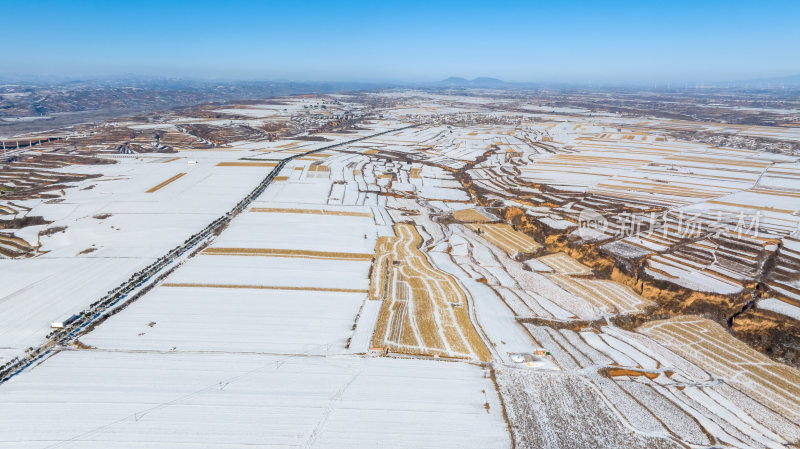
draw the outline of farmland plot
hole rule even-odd
[[[465,225],[470,229],[505,251],[512,257],[519,253],[529,253],[534,252],[540,248],[540,245],[528,236],[515,230],[507,224],[497,224],[489,223],[487,224],[471,224]]]
[[[135,266],[131,267],[131,260],[123,259],[53,259],[37,258],[24,260],[0,260],[0,271],[4,280],[0,284],[0,347],[14,348],[19,356],[28,347],[37,344],[50,330],[51,322],[66,319],[93,301],[105,294],[110,286],[118,285],[134,273]],[[146,259],[135,259],[136,264],[146,265],[151,262]],[[85,281],[94,278],[102,280],[95,283]]]
[[[253,288],[219,289],[198,286],[183,288],[159,287],[121,313],[116,315],[81,340],[86,344],[104,349],[168,351],[172,348],[180,352],[208,351],[237,353],[324,354],[342,353],[353,332],[352,327],[359,309],[364,300],[363,294],[322,291],[265,290]]]
[[[565,254],[566,253],[556,253],[540,257],[537,260],[545,264],[550,267],[558,273],[564,275],[588,275],[592,273],[591,269]]]
[[[524,448],[622,447],[629,448],[678,448],[682,446],[670,440],[643,435],[626,426],[606,404],[596,390],[584,379],[577,376],[516,369],[498,369],[496,373],[501,394],[505,403],[517,447]]]
[[[104,168],[102,178],[88,178],[94,167],[68,167],[80,182],[58,201],[29,200],[0,206],[0,216],[40,215],[53,224],[28,227],[17,234],[36,258],[0,262],[0,271],[10,274],[0,281],[0,363],[37,343],[51,321],[63,319],[237,204],[280,161],[334,143],[413,123],[409,128],[288,161],[273,183],[217,236],[150,291],[90,331],[0,387],[0,447],[249,447],[263,445],[317,447],[510,447],[564,448],[603,447],[690,447],[781,448],[800,442],[797,372],[752,351],[717,326],[695,317],[646,322],[654,304],[620,283],[599,278],[608,266],[567,256],[562,245],[632,263],[643,277],[719,295],[740,294],[764,268],[772,271],[757,282],[768,287],[757,310],[790,320],[800,293],[797,281],[797,157],[680,140],[666,132],[700,133],[717,125],[602,115],[580,116],[588,110],[529,104],[512,98],[386,92],[370,94],[395,106],[343,134],[328,126],[335,116],[365,109],[349,95],[326,96],[327,109],[315,97],[283,98],[275,105],[244,104],[199,111],[204,118],[172,117],[173,123],[114,124],[120,135],[159,129],[178,155],[106,154],[121,162]],[[719,233],[683,225],[714,222],[718,213],[761,213],[764,235],[736,236],[735,220]],[[605,229],[583,237],[577,228],[583,212],[599,212],[608,222]],[[658,215],[653,234],[632,227],[629,214]],[[728,132],[737,135],[784,135],[787,131],[731,126]],[[538,348],[551,352],[544,363],[518,363],[520,353],[535,354]],[[635,333],[614,326],[630,322],[624,315],[644,324]],[[150,134],[139,135],[133,143],[147,145]],[[272,140],[290,128],[294,138]],[[302,123],[322,132],[297,132]],[[476,363],[491,361],[496,375]]]
[[[723,378],[750,396],[760,401],[775,411],[791,420],[800,421],[800,410],[797,406],[800,401],[800,372],[785,365],[776,363],[732,337],[717,324],[697,317],[687,316],[649,323],[641,327],[640,331],[651,336],[659,342],[685,357],[715,376]]]
[[[454,230],[454,234],[468,242],[463,251],[453,252],[456,260],[464,268],[476,272],[476,277],[485,279],[486,283],[492,287],[499,286],[498,293],[502,296],[518,317],[526,317],[533,316],[545,318],[570,319],[576,318],[585,319],[595,319],[601,316],[601,310],[582,298],[561,287],[544,275],[525,269],[523,264],[511,258],[507,252],[499,248],[495,249],[483,241],[474,233],[461,232]]]
[[[376,265],[373,270],[372,294],[385,296],[373,342],[373,346],[384,346],[393,351],[401,352],[487,360],[490,353],[469,319],[467,297],[452,277],[434,268],[419,248],[421,237],[413,226],[406,224],[395,224],[396,237],[380,239]]]
[[[259,209],[282,207],[272,203],[256,202],[258,209],[244,214],[237,220],[216,240],[211,248],[254,248],[370,254],[374,249],[376,241],[375,221],[369,216],[346,214],[325,214],[323,219],[319,215],[306,213],[296,213],[292,210],[267,213],[259,212]],[[364,212],[364,208],[352,209],[348,208],[336,209],[328,207],[325,211]]]
[[[487,285],[469,276],[468,272],[457,263],[455,258],[445,252],[430,251],[429,254],[434,264],[443,271],[455,277],[464,288],[465,293],[470,297],[470,302],[474,308],[474,319],[482,332],[490,343],[494,359],[509,363],[511,353],[531,353],[537,348],[536,342],[532,340],[522,324],[516,321],[513,310],[507,306],[502,296]],[[543,367],[551,367],[549,360]]]
[[[653,303],[643,298],[624,285],[609,280],[573,278],[565,275],[555,274],[547,277],[566,290],[571,292],[607,313],[615,314],[636,313]]]
[[[762,447],[778,448],[796,439],[798,428],[775,412],[754,406],[755,401],[726,385],[724,398],[715,391],[723,386],[697,367],[646,336],[606,326],[601,332],[562,330],[558,331],[544,326],[527,325],[529,331],[538,344],[550,351],[561,368],[596,385],[615,411],[631,426],[641,432],[693,445],[708,445],[715,440],[724,442],[728,446],[741,448]]]
[[[269,173],[270,167],[227,168],[215,166],[218,162],[232,159],[232,155],[219,151],[209,151],[195,157],[196,164],[188,165],[184,159],[163,163],[164,157],[118,158],[115,164],[80,166],[77,172],[101,176],[84,180],[64,189],[64,196],[56,201],[26,200],[28,214],[42,217],[51,224],[23,228],[22,233],[36,244],[40,256],[22,260],[4,260],[0,284],[0,347],[14,347],[21,355],[26,347],[38,345],[51,330],[49,323],[65,319],[81,311],[134,274],[189,238],[230,209]],[[176,176],[176,172],[185,174],[147,194],[150,189]],[[235,175],[225,170],[236,170]]]
[[[61,353],[37,369],[4,385],[0,403],[0,446],[38,448],[57,446],[82,448],[133,447],[164,448],[180,446],[245,448],[260,445],[334,447],[375,447],[386,444],[387,435],[391,435],[391,447],[428,448],[454,447],[501,448],[510,444],[500,404],[492,384],[482,368],[466,364],[415,360],[367,359],[350,357],[332,358],[227,354],[134,353],[98,351],[78,351]]]
[[[585,318],[593,318],[601,314],[628,314],[638,312],[653,304],[627,287],[614,281],[584,277],[592,273],[590,269],[562,253],[545,256],[536,259],[559,272],[567,272],[573,274],[540,274],[521,269],[521,264],[506,257],[512,253],[505,251],[507,255],[497,254],[489,254],[478,245],[469,253],[480,267],[475,267],[489,278],[497,278],[486,282],[492,285],[498,284],[511,287],[520,301],[512,300],[511,306],[519,316],[525,316],[532,312],[537,316],[567,318],[574,316]],[[488,237],[489,242],[496,243]]]
[[[315,258],[302,256],[296,257],[292,254],[287,257],[281,255],[271,254],[261,257],[250,254],[243,255],[210,253],[203,252],[191,260],[165,280],[163,285],[168,286],[204,284],[210,285],[257,286],[279,288],[303,288],[325,290],[352,290],[366,293],[371,258],[354,260],[325,258]],[[307,274],[314,273],[313,277]]]
[[[453,217],[457,220],[463,222],[487,222],[492,221],[492,218],[486,216],[486,214],[478,210],[469,208],[456,211],[453,213]]]

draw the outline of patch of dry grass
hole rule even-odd
[[[503,250],[511,256],[519,253],[534,252],[541,247],[537,242],[527,235],[517,231],[507,224],[503,223],[486,223],[484,224],[466,224],[468,228],[479,233],[482,237]]]
[[[368,293],[363,289],[356,289],[334,288],[291,286],[274,286],[243,284],[221,284],[199,283],[163,283],[162,287],[204,288],[239,289],[256,289],[279,290],[308,291],[331,292],[358,293]]]
[[[302,214],[325,215],[348,216],[372,218],[372,214],[368,212],[344,211],[338,211],[319,209],[306,209],[284,208],[266,208],[252,207],[249,212],[268,213],[281,213]]]
[[[333,252],[306,250],[284,249],[260,248],[231,248],[211,247],[203,250],[202,254],[211,255],[250,256],[285,257],[319,259],[352,260],[372,260],[373,255],[368,253],[355,253]]]
[[[453,217],[457,220],[461,222],[470,223],[483,223],[492,221],[491,219],[483,214],[477,210],[473,209],[464,209],[453,212]]]
[[[777,363],[738,340],[713,321],[695,316],[683,316],[651,322],[640,327],[639,331],[645,333],[715,376],[723,379],[778,413],[795,422],[800,422],[800,371],[783,364]]]
[[[395,352],[488,360],[492,357],[470,319],[467,297],[453,277],[434,268],[419,248],[423,240],[414,226],[407,224],[396,224],[394,228],[396,237],[380,237],[376,247],[376,262],[373,266],[369,293],[371,298],[386,297],[382,305],[373,339],[373,346],[386,347]]]
[[[216,164],[216,166],[223,167],[276,167],[278,163],[270,162],[240,162],[220,162]]]
[[[182,172],[183,173],[179,173],[172,177],[153,187],[147,190],[145,193],[152,193],[157,191],[164,187],[180,178],[187,174]]]

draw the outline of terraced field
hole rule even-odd
[[[688,359],[716,377],[722,378],[787,418],[796,422],[800,419],[800,409],[797,405],[800,401],[800,371],[775,362],[732,337],[716,323],[696,317],[686,316],[669,320],[652,322],[640,328],[640,331],[650,336]]]
[[[798,156],[771,145],[770,151],[727,144],[757,136],[800,140],[794,129],[640,117],[553,106],[568,99],[538,103],[529,97],[478,91],[462,94],[394,91],[293,97],[197,107],[186,112],[80,127],[34,146],[39,151],[4,165],[0,181],[0,447],[227,446],[529,448],[785,448],[800,445],[800,380],[792,350],[800,334],[800,245],[797,238]]]
[[[486,223],[488,224],[467,224],[466,226],[491,242],[504,250],[511,256],[521,253],[532,253],[539,249],[541,245],[526,235],[515,230],[507,224]]]
[[[382,293],[386,296],[381,309],[372,346],[385,347],[395,352],[488,360],[490,356],[482,340],[470,320],[468,310],[470,306],[466,296],[454,278],[434,268],[419,249],[422,240],[415,227],[405,224],[395,224],[396,237],[379,242],[379,251],[372,284],[378,286],[372,290],[377,295]],[[386,290],[381,290],[381,261],[388,271],[385,281]]]

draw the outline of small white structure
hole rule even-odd
[[[380,347],[373,347],[369,348],[368,353],[371,356],[383,356],[388,354],[388,348]]]
[[[51,328],[56,329],[62,329],[71,323],[78,319],[79,316],[80,315],[76,314],[62,321],[57,321],[51,322]]]
[[[543,349],[536,349],[534,353],[509,353],[509,358],[513,363],[530,368],[555,370],[559,369],[551,359],[550,352]]]

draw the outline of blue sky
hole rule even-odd
[[[372,2],[166,1],[143,0],[127,2],[0,0],[0,16],[4,27],[0,43],[0,74],[77,77],[134,74],[163,76],[309,80],[404,81],[430,81],[452,76],[488,76],[514,81],[642,82],[721,81],[800,74],[800,1],[698,1],[676,2],[621,1],[617,2],[549,1]]]

